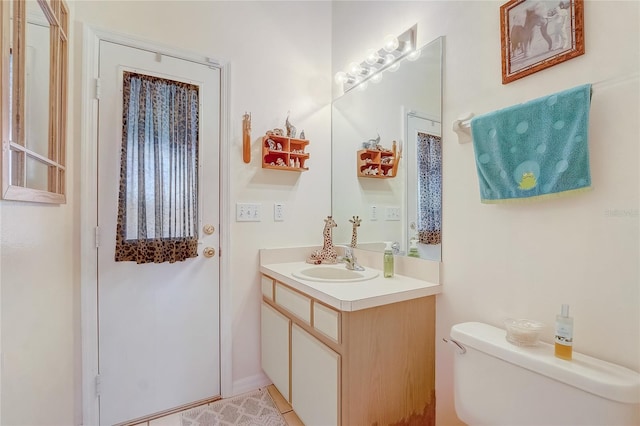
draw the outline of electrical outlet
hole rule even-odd
[[[385,220],[388,221],[398,221],[402,218],[400,218],[401,211],[400,207],[387,207],[386,210]]]
[[[236,221],[239,222],[245,221],[246,222],[257,222],[261,221],[261,204],[251,203],[236,203]]]
[[[370,208],[370,215],[369,219],[372,221],[377,221],[378,219],[378,209],[376,205],[371,205]]]
[[[284,221],[285,219],[285,205],[282,203],[274,203],[274,221]]]

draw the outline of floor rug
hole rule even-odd
[[[181,417],[181,422],[182,426],[223,426],[230,425],[253,426],[286,426],[286,422],[275,405],[266,388],[260,390],[238,396],[233,398],[225,399],[215,402],[205,406],[198,407],[185,411]]]

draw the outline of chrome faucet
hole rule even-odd
[[[346,269],[351,270],[359,271],[363,271],[365,267],[363,267],[357,263],[357,259],[353,253],[352,247],[344,245],[337,245],[340,247],[344,248],[344,255],[339,259],[346,264]]]

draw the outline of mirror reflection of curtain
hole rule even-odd
[[[442,169],[441,171],[442,160],[441,137],[424,133],[418,132],[417,150],[418,156],[418,198],[419,202],[418,213],[418,238],[420,243],[433,245],[441,243],[441,193]]]
[[[199,111],[198,86],[135,73],[125,72],[123,82],[123,130],[121,154],[121,166],[115,260],[142,263],[176,262],[197,256],[198,232],[198,115]]]

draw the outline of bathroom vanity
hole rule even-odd
[[[435,423],[435,370],[434,365],[435,295],[442,290],[439,284],[397,274],[392,278],[384,279],[381,272],[365,266],[370,275],[363,281],[345,279],[309,280],[295,277],[306,268],[345,268],[345,264],[316,266],[263,249],[260,267],[263,299],[261,308],[262,362],[263,370],[306,425],[351,425],[418,424],[431,425]]]

